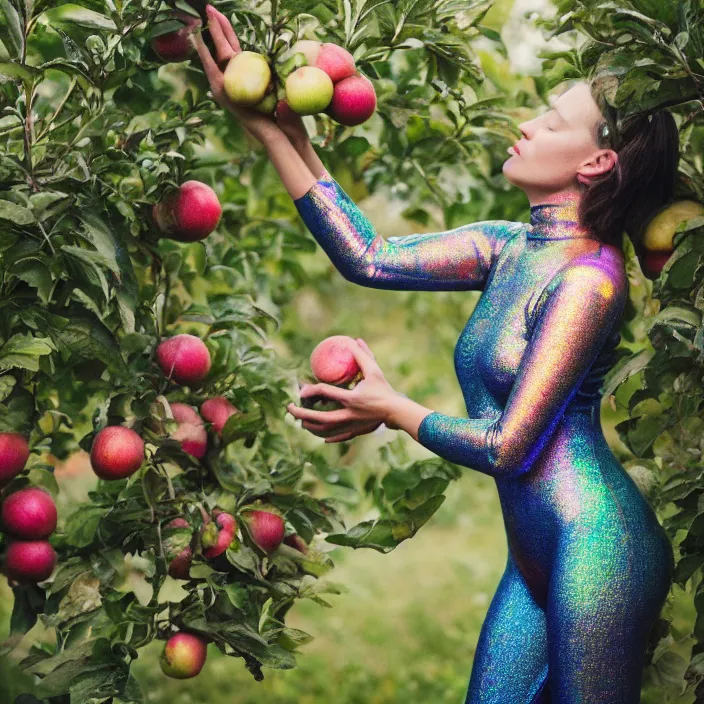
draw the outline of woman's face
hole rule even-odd
[[[555,194],[570,190],[578,191],[578,174],[586,178],[602,173],[613,166],[614,152],[600,148],[595,140],[594,128],[602,119],[598,106],[587,83],[578,83],[552,101],[552,109],[545,113],[519,126],[523,136],[513,147],[509,148],[510,158],[503,164],[503,172],[508,181],[525,191],[533,205]]]

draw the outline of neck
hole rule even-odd
[[[596,239],[593,234],[580,225],[578,213],[581,197],[572,191],[564,191],[531,201],[530,210],[530,220],[531,228],[526,236],[530,239],[541,240],[557,240],[581,238],[587,238]]]

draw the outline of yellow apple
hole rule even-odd
[[[674,234],[681,223],[704,214],[704,205],[698,202],[689,200],[682,200],[672,204],[660,212],[650,221],[644,235],[642,242],[644,249],[655,252],[663,252],[672,251]]]
[[[262,101],[266,94],[272,78],[269,64],[265,56],[252,51],[242,51],[230,60],[224,72],[224,90],[234,104],[242,106],[253,106]]]

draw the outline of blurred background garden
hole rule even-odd
[[[453,366],[453,347],[480,293],[395,292],[365,289],[343,280],[308,235],[262,150],[209,101],[197,61],[160,65],[145,47],[151,23],[133,33],[136,43],[118,57],[109,23],[128,12],[121,2],[35,3],[32,28],[11,0],[0,0],[0,98],[5,99],[0,135],[22,160],[27,86],[33,81],[37,113],[51,117],[66,105],[87,114],[100,103],[113,122],[69,123],[52,145],[35,148],[63,181],[52,184],[58,190],[102,196],[130,237],[144,237],[140,212],[155,201],[156,178],[194,177],[214,187],[225,211],[212,245],[159,243],[159,257],[178,256],[185,285],[182,304],[169,321],[183,331],[200,330],[214,296],[245,295],[278,323],[262,322],[266,339],[262,347],[277,367],[276,389],[260,386],[281,411],[269,421],[281,436],[328,467],[326,477],[307,475],[306,491],[318,498],[333,497],[347,527],[380,516],[369,485],[389,469],[432,456],[405,436],[383,428],[353,442],[327,446],[284,417],[284,391],[295,396],[296,382],[307,373],[310,350],[326,336],[341,334],[365,339],[394,388],[428,407],[457,416],[466,414]],[[302,35],[347,44],[376,87],[380,110],[362,126],[344,129],[319,118],[305,118],[314,143],[326,166],[385,237],[447,229],[485,219],[529,220],[528,204],[522,192],[509,188],[500,171],[508,147],[517,138],[516,124],[546,109],[549,97],[594,68],[600,51],[584,51],[590,40],[614,53],[609,76],[631,86],[618,99],[674,105],[683,133],[683,180],[679,197],[702,200],[702,50],[701,7],[690,1],[669,8],[659,0],[593,2],[530,0],[397,3],[388,13],[350,27],[373,2],[272,2],[216,2],[248,41],[259,36],[256,18],[284,12]],[[263,668],[264,681],[255,682],[241,660],[211,649],[202,675],[185,682],[165,678],[157,663],[164,644],[154,639],[130,665],[147,702],[170,704],[379,704],[463,702],[479,632],[506,562],[506,537],[493,479],[465,468],[444,490],[445,501],[415,535],[387,551],[320,543],[336,566],[322,578],[342,586],[341,593],[324,595],[331,609],[307,599],[294,604],[285,623],[314,637],[297,650],[295,669]],[[602,405],[602,423],[612,448],[665,521],[683,507],[670,501],[663,488],[679,471],[698,486],[701,447],[684,434],[702,437],[698,403],[675,434],[666,425],[628,428],[651,438],[637,456],[615,427],[634,417],[631,396],[642,387],[645,364],[634,363],[611,380]],[[704,667],[691,648],[700,640],[697,596],[703,557],[675,586],[663,613],[666,625],[650,650],[643,692],[644,704],[692,704]],[[28,622],[13,612],[13,589],[0,578],[0,702],[33,703],[40,679],[21,662],[38,643],[50,653],[61,647],[49,618]],[[92,429],[102,401],[88,389],[65,406],[86,405],[59,433],[46,431],[58,491],[59,529],[98,484],[78,440]],[[649,336],[663,300],[674,301],[665,271],[658,290],[643,274],[626,241],[631,300],[623,332],[623,357],[653,350]],[[45,73],[43,82],[19,72],[33,54],[47,61],[64,60],[72,47],[91,70]],[[657,55],[659,41],[681,53],[670,60],[678,80],[693,82],[700,98],[692,104],[686,89],[672,89],[674,75],[628,74],[638,59],[669,71],[670,64]],[[684,300],[702,283],[699,264],[672,285]],[[701,318],[674,328],[679,336],[701,346]],[[673,529],[687,530],[699,514],[700,491],[689,495],[691,516]],[[134,15],[167,16],[168,6],[144,1]],[[140,702],[133,690],[95,701]],[[90,294],[79,300],[107,326],[110,313],[89,305]],[[17,277],[41,294],[44,283],[33,275]],[[57,165],[64,162],[79,170],[73,184]],[[67,384],[69,376],[42,367],[39,372]],[[75,693],[51,702],[94,701]],[[178,132],[189,124],[199,131],[192,141]],[[673,390],[700,397],[700,386]],[[23,31],[36,36],[16,51]],[[98,291],[102,279],[93,273],[87,279]],[[0,170],[0,189],[14,181]],[[113,82],[98,96],[99,79]],[[100,156],[120,152],[107,166]],[[17,262],[4,251],[6,268]],[[22,120],[18,132],[11,107]],[[125,63],[140,65],[127,75]],[[11,222],[0,210],[0,226]]]

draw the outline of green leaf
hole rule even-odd
[[[98,359],[111,368],[124,369],[125,365],[121,355],[119,345],[108,329],[97,320],[83,317],[73,316],[71,320],[64,326],[60,328],[55,327],[48,330],[57,347],[69,358],[72,353],[88,359]]]
[[[0,371],[5,371],[12,368],[21,368],[37,372],[39,368],[39,358],[55,350],[49,338],[36,338],[29,334],[22,334],[18,333],[9,339],[0,349]]]
[[[12,375],[6,374],[0,377],[0,402],[5,400],[10,394],[14,388],[16,384],[16,380]]]
[[[266,422],[263,414],[261,408],[257,407],[254,411],[232,415],[227,421],[222,432],[222,444],[227,445],[239,439],[256,434],[264,427]]]
[[[17,278],[25,282],[30,286],[37,289],[37,294],[43,303],[47,304],[52,291],[54,282],[50,272],[47,266],[41,259],[35,258],[28,258],[15,265],[11,270],[11,274]]]
[[[109,18],[99,13],[75,4],[68,3],[52,9],[45,13],[45,17],[49,20],[51,25],[55,24],[75,24],[86,28],[98,30],[117,31],[115,23]]]
[[[108,508],[87,504],[80,507],[70,515],[66,521],[65,526],[66,542],[75,547],[81,548],[91,544],[95,537],[101,519],[109,512]]]
[[[16,55],[19,56],[23,53],[24,43],[24,30],[18,13],[9,0],[0,0],[0,11],[4,16],[6,20],[8,29],[8,36],[12,43]],[[0,64],[0,74],[4,73],[3,72]]]
[[[54,499],[57,499],[59,494],[59,487],[53,472],[40,468],[36,467],[31,469],[28,476],[31,485],[44,489],[52,495]]]
[[[0,200],[0,218],[11,221],[18,225],[27,225],[33,223],[35,220],[32,210],[18,205],[10,201],[4,200]]]
[[[37,620],[38,614],[43,612],[45,602],[46,598],[43,590],[35,585],[18,586],[13,589],[14,601],[11,619],[11,633],[26,633],[33,627]]]

